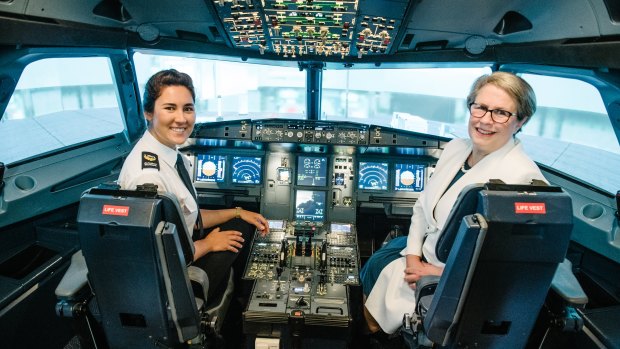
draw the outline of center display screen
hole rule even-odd
[[[298,156],[297,167],[297,185],[306,186],[326,186],[327,182],[327,157],[302,156]]]
[[[223,182],[225,179],[226,156],[220,155],[216,155],[198,154],[196,157],[196,181],[203,182]]]
[[[296,220],[305,221],[322,221],[325,219],[326,191],[298,190],[296,191],[295,208],[295,214]]]
[[[254,157],[234,156],[232,159],[232,182],[239,184],[261,184],[262,163],[262,159],[259,157]]]

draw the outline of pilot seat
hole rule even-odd
[[[80,201],[77,221],[81,248],[72,258],[71,266],[56,290],[58,301],[56,311],[59,316],[72,318],[82,348],[206,348],[223,346],[220,330],[232,296],[232,271],[225,293],[215,300],[207,298],[209,283],[206,273],[201,269],[190,265],[193,259],[194,249],[190,233],[186,229],[178,202],[172,196],[157,193],[155,188],[146,185],[135,191],[94,188],[84,193]]]
[[[555,312],[554,319],[543,325],[562,324],[564,331],[579,331],[584,322],[577,314],[566,309],[585,306],[587,298],[570,269],[569,262],[565,260],[572,228],[572,206],[570,197],[558,187],[548,186],[541,182],[536,185],[509,185],[496,180],[490,183],[471,185],[463,190],[451,212],[436,249],[437,257],[446,264],[442,276],[427,276],[420,279],[416,286],[416,308],[414,312],[404,314],[402,333],[411,348],[511,348],[538,347],[543,338],[532,338],[533,329],[549,294],[561,295],[563,306]]]

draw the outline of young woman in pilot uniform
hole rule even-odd
[[[185,185],[177,168],[182,165],[185,173],[191,173],[188,159],[178,152],[177,147],[186,142],[194,127],[196,116],[194,107],[195,93],[190,75],[171,69],[158,72],[149,79],[146,85],[143,100],[144,114],[148,122],[147,130],[129,154],[123,165],[118,182],[123,189],[134,190],[137,185],[148,183],[157,185],[158,191],[171,193],[176,196],[182,209],[188,231],[192,232],[199,221],[203,228],[214,228],[204,238],[194,241],[194,264],[204,269],[209,277],[209,296],[216,294],[224,289],[230,268],[245,240],[250,238],[253,231],[252,225],[264,233],[268,233],[268,222],[262,215],[239,208],[216,210],[208,210],[200,209],[195,198],[195,189],[189,183],[190,189]],[[221,225],[229,221],[227,230]],[[245,239],[240,230],[246,233]],[[242,223],[240,219],[250,224]]]
[[[395,332],[402,324],[403,314],[415,309],[415,282],[425,275],[441,275],[444,265],[435,256],[435,247],[442,229],[458,195],[465,186],[475,183],[484,183],[491,179],[500,179],[509,184],[529,184],[533,178],[546,181],[536,164],[525,154],[521,142],[514,136],[535,112],[536,104],[534,92],[527,82],[512,74],[503,71],[481,77],[475,82],[467,98],[470,114],[468,125],[469,139],[455,139],[447,144],[438,161],[431,179],[415,204],[408,236],[395,239],[373,254],[361,271],[361,279],[366,300],[364,310],[370,332],[374,333],[381,330],[389,334]]]

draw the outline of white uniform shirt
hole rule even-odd
[[[184,218],[188,232],[192,232],[197,219],[198,210],[198,206],[192,195],[185,186],[180,178],[175,166],[178,153],[178,150],[170,148],[162,144],[147,130],[143,136],[136,144],[128,156],[124,163],[119,176],[118,183],[122,189],[135,190],[138,185],[149,183],[157,185],[159,194],[166,192],[175,195],[183,212]],[[186,157],[182,155],[186,168],[191,177],[192,172],[189,165],[189,161]]]

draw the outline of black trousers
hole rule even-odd
[[[233,219],[219,226],[222,231],[229,230],[235,230],[241,232],[245,241],[242,249],[238,252],[227,251],[211,252],[202,257],[192,264],[204,270],[209,278],[208,304],[214,304],[225,291],[229,277],[231,268],[233,269],[236,279],[240,279],[244,271],[255,230],[255,227],[240,219]],[[215,228],[208,228],[207,234]]]

